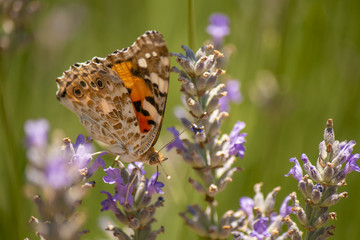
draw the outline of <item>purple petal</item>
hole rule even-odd
[[[254,203],[253,199],[252,199],[248,197],[241,197],[239,201],[239,203],[241,208],[247,215],[249,217],[253,215],[253,211]]]
[[[219,101],[220,105],[220,110],[222,111],[226,111],[228,112],[230,108],[229,107],[230,102],[239,103],[242,101],[242,96],[239,90],[240,86],[240,85],[239,81],[235,80],[230,80],[226,82],[226,87],[227,95],[223,97],[221,97]]]
[[[133,190],[133,185],[129,183],[128,183],[125,185],[118,183],[116,183],[116,188],[118,192],[114,195],[114,199],[118,201],[122,205],[126,203],[132,206],[133,204],[133,198],[132,194]],[[126,198],[127,196],[127,200]]]
[[[159,174],[160,176],[160,173],[154,173],[151,177],[149,181],[148,182],[147,186],[148,196],[152,196],[155,193],[159,193],[163,194],[164,193],[161,188],[165,187],[163,186],[165,185],[161,182],[158,182],[157,179]]]
[[[271,235],[267,230],[267,226],[268,218],[266,217],[262,217],[254,223],[254,231],[249,235],[252,237],[256,237],[258,239],[264,239],[266,237],[270,237]]]
[[[234,127],[230,134],[229,135],[230,140],[229,145],[229,154],[231,155],[243,157],[245,152],[245,147],[244,145],[246,141],[245,138],[248,135],[245,133],[240,133],[241,130],[245,127],[245,123],[240,121],[238,121],[234,126]]]
[[[118,209],[117,208],[116,203],[113,198],[111,194],[109,192],[105,191],[101,191],[101,193],[103,193],[107,195],[107,199],[103,200],[101,203],[102,206],[101,211],[105,211],[110,210],[116,213]]]
[[[341,145],[340,150],[338,154],[333,161],[333,162],[336,166],[343,163],[348,161],[351,156],[352,150],[353,152],[353,147],[356,143],[355,141],[351,141],[347,142],[345,141],[341,143]]]
[[[184,147],[182,142],[179,137],[179,133],[176,129],[175,127],[170,127],[172,128],[168,128],[166,129],[174,135],[174,140],[170,143],[167,145],[167,151],[169,151],[173,148],[184,150]]]
[[[289,160],[290,162],[294,162],[294,167],[289,170],[291,171],[287,172],[289,173],[284,175],[287,177],[289,177],[290,174],[293,175],[294,178],[298,181],[300,181],[303,177],[303,172],[301,167],[297,159],[295,158],[290,158]]]
[[[28,146],[43,147],[47,144],[47,139],[49,128],[49,124],[47,120],[45,119],[40,119],[38,120],[29,120],[25,122],[24,128],[26,135]]]
[[[347,162],[344,168],[344,171],[346,175],[353,171],[355,171],[360,172],[360,168],[356,163],[358,158],[360,158],[360,154],[353,154],[355,155],[351,155],[351,156]]]
[[[74,145],[74,149],[77,149],[78,148],[80,144],[85,144],[85,136],[81,134],[79,134],[76,140]]]
[[[306,155],[307,154],[302,154],[301,157],[302,162],[303,160],[303,165],[304,169],[309,176],[316,182],[321,181],[322,178],[319,172],[316,167],[313,166]]]
[[[102,159],[101,157],[106,154],[107,154],[107,152],[103,152],[99,154],[93,163],[93,165],[89,168],[88,172],[89,176],[91,176],[95,173],[97,169],[101,167],[102,168],[104,169],[106,165],[106,163]]]
[[[234,126],[232,130],[229,135],[230,139],[230,142],[232,138],[233,139],[237,137],[241,130],[245,128],[245,122],[238,121]]]
[[[281,206],[279,211],[281,216],[284,217],[290,214],[291,212],[292,214],[291,208],[293,207],[289,206],[288,207],[288,203],[291,199],[292,198],[288,195],[284,200]]]
[[[116,168],[114,168],[110,166],[106,169],[104,169],[104,170],[107,175],[108,176],[104,176],[103,179],[104,182],[110,184],[119,183],[123,183],[123,179],[122,179],[120,174],[120,170]]]
[[[146,174],[146,171],[144,169],[144,163],[142,162],[134,162],[130,164],[129,164],[127,168],[128,168],[129,172],[132,173],[132,171],[136,168],[141,170],[141,174],[144,175]]]
[[[59,189],[65,187],[69,187],[74,181],[76,179],[80,177],[80,174],[71,167],[65,159],[60,156],[56,156],[55,158],[48,161],[46,166],[45,169],[45,174],[47,181],[47,183],[55,189]]]
[[[209,19],[210,23],[208,27],[207,26],[207,31],[213,38],[215,45],[221,44],[223,40],[224,37],[230,33],[229,22],[230,22],[228,17],[226,15],[218,13],[214,13],[216,14],[212,14]]]

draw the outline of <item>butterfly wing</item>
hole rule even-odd
[[[137,39],[131,47],[120,51],[116,51],[112,54],[106,57],[105,65],[117,72],[122,80],[130,95],[131,100],[133,103],[140,130],[141,140],[140,148],[137,150],[139,154],[143,154],[156,143],[161,127],[165,109],[169,84],[170,64],[170,58],[166,44],[161,34],[155,31],[149,31]]]
[[[129,162],[134,161],[149,150],[156,142],[159,135],[165,109],[169,83],[169,70],[170,60],[165,41],[160,33],[152,31],[141,36],[128,48],[116,51],[105,58],[96,58],[81,64],[76,64],[63,74],[63,76],[57,79],[58,88],[57,97],[59,101],[79,116],[82,123],[92,138],[111,146],[109,151],[127,158],[122,160]]]
[[[63,74],[63,76],[57,79],[58,87],[57,97],[59,101],[79,116],[82,123],[92,138],[100,141],[110,146],[110,151],[121,155],[125,154],[140,146],[140,133],[132,102],[128,92],[120,78],[114,71],[108,68],[101,63],[97,63],[94,61],[80,64],[76,64]]]

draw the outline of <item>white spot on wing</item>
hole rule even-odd
[[[155,58],[158,54],[154,51],[153,50],[152,54]]]
[[[145,53],[145,57],[149,59],[151,56],[151,54],[149,53]]]
[[[165,66],[170,64],[169,58],[167,57],[161,57],[161,63]]]
[[[152,82],[157,84],[159,88],[159,90],[163,93],[167,92],[168,86],[168,82],[161,78],[157,73],[153,72],[150,73],[150,78]]]
[[[138,63],[141,68],[146,68],[147,66],[146,60],[144,58],[140,58],[139,60],[138,58]]]
[[[145,99],[143,102],[143,109],[144,109],[149,112],[150,116],[155,120],[160,119],[161,117],[158,113],[156,108],[150,103]]]

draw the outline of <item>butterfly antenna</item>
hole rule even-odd
[[[159,173],[159,164],[160,166],[165,175],[168,180],[172,179],[171,178],[171,176],[167,174],[167,173],[161,163],[160,161],[159,163],[157,166],[157,173],[158,173]],[[157,182],[158,176],[158,174],[157,174],[156,178],[156,182]],[[163,160],[163,161],[167,160],[167,158]]]
[[[187,130],[189,129],[195,124],[200,121],[203,117],[207,116],[207,112],[204,112],[197,120],[187,126],[180,132],[175,136],[174,137],[171,141],[166,144],[161,148],[160,149],[158,152],[159,152],[165,148],[170,144],[176,140],[176,138],[177,138],[183,133]]]

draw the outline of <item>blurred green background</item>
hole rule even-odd
[[[337,140],[360,140],[360,0],[303,0],[299,1],[283,0],[229,0],[223,1],[196,0],[194,4],[195,49],[199,48],[209,37],[205,30],[211,13],[220,12],[228,15],[231,22],[231,34],[225,39],[235,50],[226,69],[227,73],[241,82],[242,104],[231,106],[230,116],[223,128],[223,132],[229,132],[236,120],[246,121],[247,140],[245,158],[237,162],[245,170],[235,175],[233,181],[218,197],[220,216],[228,209],[237,209],[240,196],[253,196],[253,184],[264,181],[263,190],[266,194],[279,184],[283,188],[278,195],[278,207],[287,194],[297,189],[295,179],[283,177],[292,166],[287,159],[306,153],[311,160],[315,162],[327,119],[332,117]],[[187,25],[187,1],[172,0],[90,1],[39,1],[40,7],[31,17],[24,11],[15,20],[15,26],[6,20],[8,13],[4,5],[13,1],[3,0],[1,9],[0,104],[1,110],[0,167],[0,239],[22,239],[35,236],[27,222],[31,215],[38,216],[33,203],[24,193],[24,170],[27,162],[24,147],[23,125],[27,119],[44,117],[50,121],[52,130],[61,129],[65,135],[73,139],[80,133],[85,133],[77,117],[55,99],[56,86],[55,79],[72,64],[90,59],[94,56],[104,57],[113,51],[127,46],[147,30],[154,29],[163,33],[171,52],[181,52],[181,44],[188,44]],[[194,174],[174,152],[164,153],[171,159],[163,166],[173,178],[169,181],[165,180],[165,207],[157,212],[158,221],[153,227],[165,226],[165,233],[158,239],[197,239],[178,215],[188,204],[203,203],[203,198],[196,196],[186,180]],[[348,185],[339,190],[349,192],[349,198],[340,201],[332,210],[337,212],[335,239],[360,239],[360,203],[360,175],[352,172],[347,179]],[[100,192],[103,187],[100,172],[96,176],[98,186],[91,190],[83,202],[83,208],[89,218],[84,228],[92,230],[84,239],[104,239],[109,238],[102,228],[113,216],[107,212],[97,218],[100,212],[100,201],[105,198]],[[158,149],[173,138],[164,128],[180,124],[173,114],[174,107],[181,104],[177,76],[172,73],[167,109],[161,135],[157,145]],[[153,173],[156,169],[149,167],[148,172]],[[360,152],[357,145],[354,152]],[[8,30],[17,29],[14,33]]]

